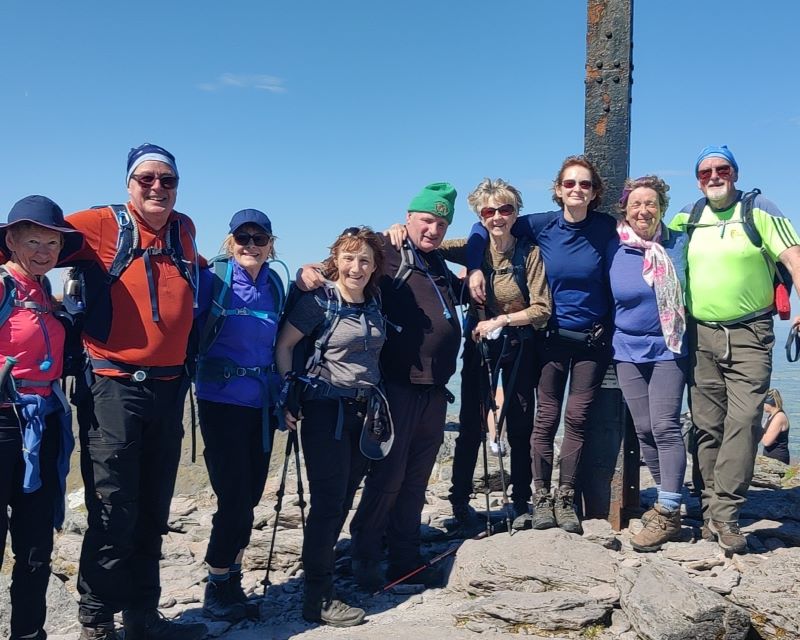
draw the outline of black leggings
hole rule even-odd
[[[537,353],[541,366],[537,395],[538,405],[534,425],[532,440],[533,475],[535,488],[550,488],[553,465],[555,435],[558,430],[568,375],[570,381],[564,420],[564,434],[559,459],[559,484],[574,487],[584,440],[584,432],[590,407],[610,362],[610,349],[607,345],[590,347],[556,336],[538,338]]]

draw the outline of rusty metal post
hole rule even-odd
[[[585,153],[598,168],[606,186],[604,211],[613,212],[613,203],[619,199],[629,168],[630,140],[630,116],[632,73],[632,28],[633,0],[588,0],[585,123]],[[608,371],[591,409],[580,466],[578,487],[583,499],[584,518],[607,518],[614,529],[619,530],[639,507],[639,449],[631,419],[626,407],[612,366]]]

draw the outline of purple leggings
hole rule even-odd
[[[616,367],[620,387],[634,423],[644,460],[656,483],[665,491],[679,493],[682,488],[686,466],[686,453],[681,431],[680,415],[688,365],[687,358],[643,363],[617,362]]]

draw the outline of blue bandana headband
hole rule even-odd
[[[726,145],[718,146],[711,145],[704,148],[700,153],[695,164],[695,176],[698,175],[699,166],[703,160],[709,157],[718,157],[726,159],[736,172],[738,173],[738,165],[732,153]]]
[[[146,143],[136,148],[132,148],[128,155],[126,179],[126,186],[130,181],[131,177],[136,168],[141,164],[147,161],[156,161],[161,162],[170,166],[176,176],[179,177],[176,162],[173,155],[163,148],[153,144]]]

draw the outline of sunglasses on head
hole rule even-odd
[[[699,179],[703,183],[707,183],[711,178],[715,170],[718,177],[725,180],[729,179],[731,177],[733,169],[730,165],[723,165],[721,166],[698,170],[697,174]]]
[[[171,190],[177,188],[179,177],[171,174],[161,174],[144,173],[140,174],[134,174],[130,177],[135,180],[142,188],[151,188],[157,180],[164,189]]]
[[[357,236],[367,228],[363,226],[357,227],[359,226],[352,226],[344,229],[340,235],[340,237],[348,237]]]
[[[512,215],[517,211],[513,204],[505,204],[498,207],[483,207],[480,211],[480,217],[485,219],[492,218],[497,213],[504,217]]]
[[[271,236],[263,233],[250,234],[245,232],[240,232],[233,235],[235,243],[240,246],[246,246],[250,243],[251,239],[255,246],[262,247],[266,246],[271,241]]]
[[[573,189],[577,184],[582,190],[587,191],[592,189],[593,185],[592,181],[588,180],[583,180],[577,181],[573,179],[568,179],[560,181],[561,186],[567,189]]]

